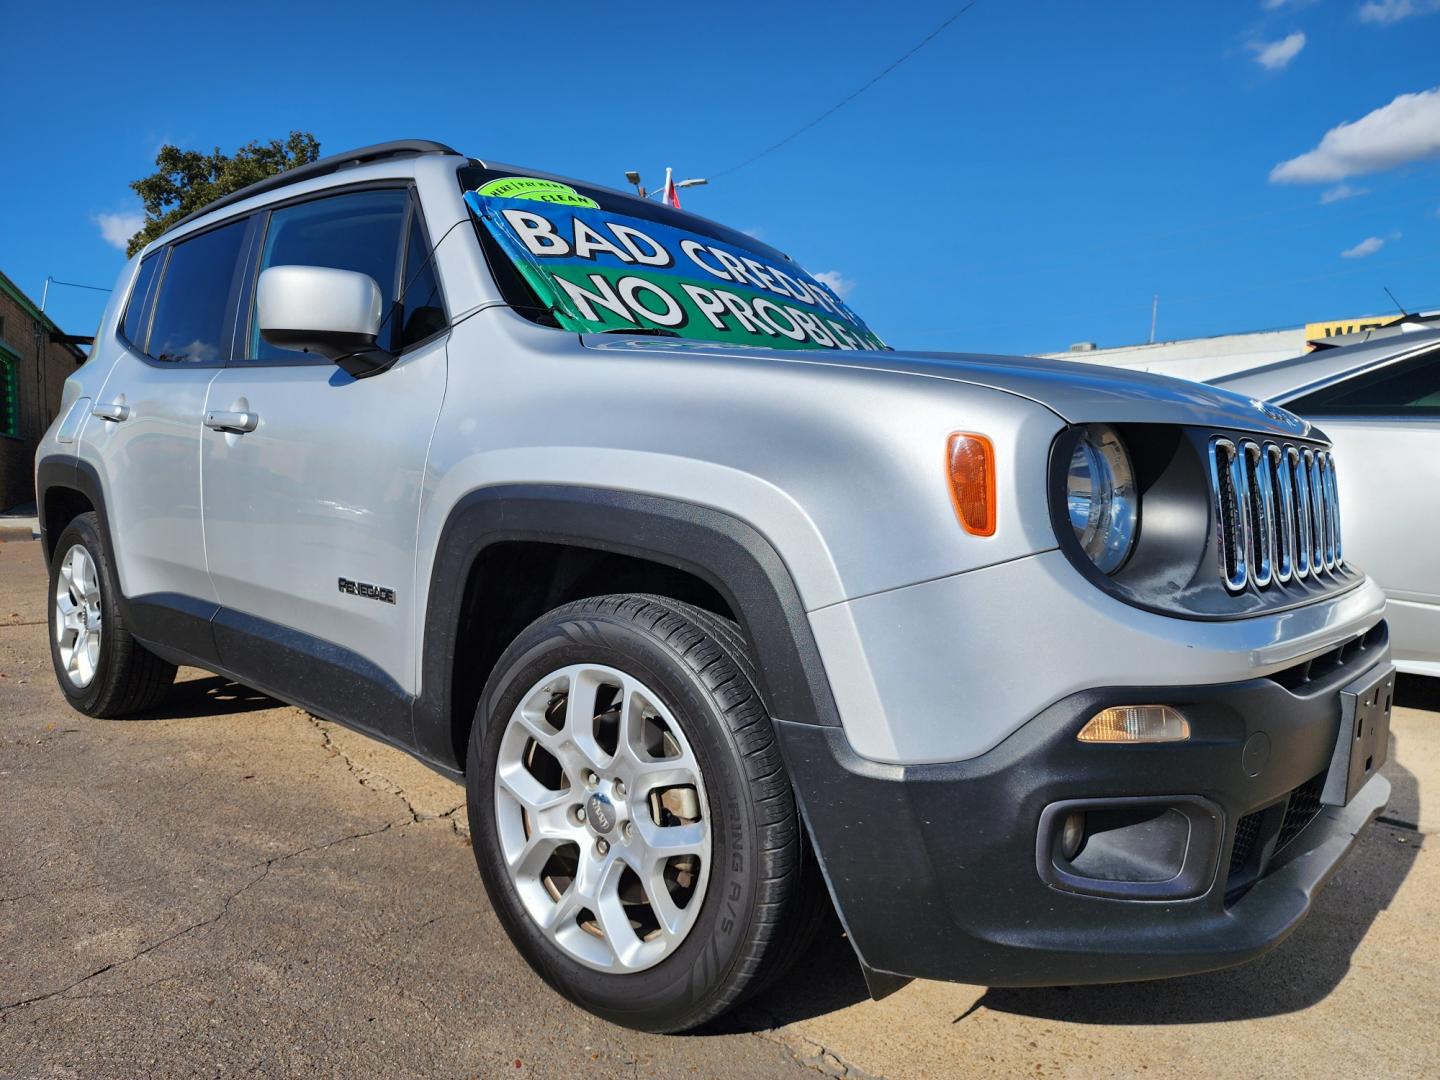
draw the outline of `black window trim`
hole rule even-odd
[[[256,311],[255,298],[265,238],[274,212],[322,199],[371,190],[404,190],[409,197],[398,241],[399,249],[396,265],[397,280],[391,285],[397,296],[404,283],[406,251],[408,247],[409,225],[413,214],[419,214],[423,226],[424,219],[414,177],[400,178],[379,178],[317,190],[274,202],[251,212],[264,219],[255,230],[251,263],[246,268],[247,277],[239,299],[244,315],[244,330],[240,331],[241,319],[237,316],[235,353],[248,350]],[[333,366],[333,361],[322,356],[297,352],[293,357],[261,359],[234,355],[224,366],[239,369],[309,366]],[[396,355],[402,357],[415,349],[433,342],[449,331],[449,310],[446,304],[446,326],[426,338],[406,346]],[[427,227],[423,229],[427,253],[433,254],[434,250]],[[444,298],[443,283],[437,273],[443,304]]]
[[[400,275],[397,291],[397,298],[402,298],[413,280],[408,262],[409,248],[409,236],[412,228],[418,223],[422,239],[426,261],[432,269],[444,318],[444,325],[425,337],[405,345],[396,355],[403,356],[415,349],[428,344],[449,332],[451,319],[449,304],[446,298],[443,276],[439,271],[435,245],[432,241],[417,188],[412,184],[410,190],[410,207],[404,231],[403,246],[399,263]],[[400,316],[403,325],[405,310],[402,305]]]

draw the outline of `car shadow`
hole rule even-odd
[[[811,944],[782,978],[751,1000],[690,1034],[707,1035],[746,1033],[772,1030],[793,1023],[840,1010],[868,998],[869,993],[854,952],[839,920],[829,905]]]
[[[282,707],[282,703],[266,695],[218,675],[207,675],[178,682],[171,689],[162,706],[145,714],[143,720],[161,720],[215,717]]]
[[[1150,982],[1068,987],[990,988],[957,1022],[980,1008],[1050,1020],[1099,1025],[1180,1025],[1256,1019],[1302,1010],[1326,998],[1347,975],[1354,954],[1380,912],[1389,906],[1417,859],[1425,838],[1414,828],[1418,806],[1418,780],[1396,761],[1396,737],[1392,732],[1389,761],[1384,772],[1394,788],[1389,810],[1366,831],[1316,901],[1308,919],[1279,947],[1250,963],[1206,974]],[[701,1035],[764,1031],[846,1008],[869,997],[862,973],[839,921],[831,911],[811,948],[779,982],[745,1005],[695,1033]],[[1426,693],[1411,687],[1405,694]]]

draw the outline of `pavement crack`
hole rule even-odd
[[[271,863],[266,862],[262,871],[226,897],[219,911],[212,915],[165,936],[125,958],[105,965],[58,989],[5,1004],[0,1006],[0,1016],[19,1008],[61,996],[99,976],[126,966],[158,948],[192,932],[213,925],[226,917],[234,900],[264,879],[268,875]]]
[[[321,843],[308,845],[249,865],[245,869],[260,870],[257,874],[227,896],[216,913],[165,936],[125,958],[107,964],[57,989],[0,1005],[0,1017],[15,1009],[65,995],[70,991],[100,976],[124,967],[159,948],[191,933],[217,924],[227,917],[234,901],[267,878],[274,866],[305,854],[321,851],[339,844],[381,834],[412,823],[408,821],[391,821],[378,828],[352,833]]]
[[[759,1015],[763,1022],[753,1025],[750,1034],[782,1048],[801,1066],[837,1080],[883,1080],[879,1076],[865,1071],[851,1064],[823,1045],[796,1033],[786,1032],[784,1023],[766,1008],[752,1003],[742,1007],[746,1012]]]
[[[463,800],[448,809],[438,813],[418,807],[403,787],[353,758],[332,736],[334,724],[306,712],[306,717],[321,736],[323,749],[332,756],[340,760],[361,786],[393,796],[401,802],[410,818],[410,824],[428,821],[448,821],[453,831],[464,836],[469,831],[462,812],[467,804]]]

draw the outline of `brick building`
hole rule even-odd
[[[0,272],[0,511],[34,501],[33,462],[38,442],[58,412],[64,382],[86,356],[25,294]]]

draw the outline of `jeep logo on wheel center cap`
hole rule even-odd
[[[586,805],[587,818],[597,832],[607,833],[614,827],[616,820],[616,814],[612,802],[604,795],[598,792],[590,795]]]

